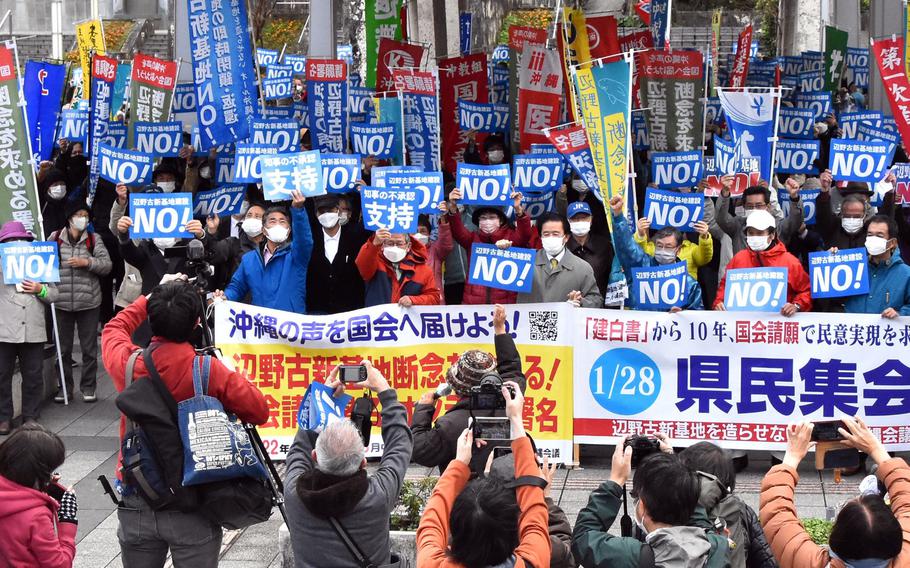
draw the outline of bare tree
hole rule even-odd
[[[272,16],[276,7],[278,0],[248,0],[249,4],[249,13],[250,23],[257,41],[261,41],[262,32],[266,24]]]

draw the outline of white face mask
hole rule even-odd
[[[331,228],[337,225],[339,220],[339,214],[335,212],[325,212],[327,213],[319,214],[317,218],[320,224],[326,229]]]
[[[500,219],[481,219],[478,224],[481,231],[486,234],[491,234],[495,232],[500,226]]]
[[[347,224],[349,220],[349,214],[345,212],[342,212],[337,215],[339,215],[338,220],[339,224],[343,226]]]
[[[864,218],[842,218],[841,223],[843,228],[846,232],[850,234],[854,234],[858,232],[862,227],[864,223]]]
[[[156,184],[164,193],[168,193],[173,192],[176,188],[176,181],[168,181],[166,182],[159,182]]]
[[[870,256],[877,256],[887,252],[888,242],[886,239],[876,236],[867,236],[865,243],[866,250]]]
[[[578,236],[583,236],[587,235],[590,231],[591,225],[591,221],[578,221],[574,222],[570,222],[570,229],[573,235]]]
[[[172,237],[170,238],[154,238],[153,241],[154,244],[159,250],[163,250],[172,247],[177,243],[177,239]]]
[[[747,236],[746,239],[748,247],[752,250],[757,252],[764,251],[769,246],[770,242],[768,236]]]
[[[266,229],[266,237],[275,244],[283,244],[287,239],[290,232],[288,228],[280,225],[276,225]]]
[[[407,253],[407,249],[401,247],[393,246],[383,248],[383,254],[390,262],[394,263],[398,263],[403,260]]]
[[[48,189],[48,195],[51,199],[55,200],[59,200],[63,198],[66,194],[66,184],[59,184],[52,186]]]
[[[584,181],[579,179],[572,180],[572,188],[576,191],[580,193],[584,193],[584,192],[588,191],[588,188]]]
[[[738,217],[746,217],[746,213],[744,207],[741,205],[735,207],[734,212],[735,216]]]
[[[427,245],[429,241],[429,236],[421,233],[416,233],[412,235],[412,237],[419,242],[424,245]]]
[[[79,231],[84,231],[88,224],[88,218],[80,216],[81,217],[75,217],[71,218],[71,222],[70,223],[71,227]]]
[[[497,163],[497,164],[502,162],[504,158],[504,151],[500,150],[495,150],[488,152],[488,156],[490,163]]]
[[[200,177],[204,179],[209,179],[211,176],[211,168],[208,166],[204,166],[200,168],[199,173]]]
[[[669,264],[673,263],[676,259],[677,255],[675,250],[659,249],[655,251],[654,257],[658,264],[663,265]]]
[[[262,232],[262,219],[251,217],[246,219],[241,223],[241,227],[247,236],[252,237],[259,236]]]
[[[543,249],[546,251],[549,256],[556,256],[563,250],[564,246],[563,237],[549,236],[551,237],[543,237],[541,240]]]
[[[648,533],[647,529],[646,529],[642,518],[639,516],[638,507],[640,503],[640,499],[633,499],[633,518],[635,523],[646,536]]]

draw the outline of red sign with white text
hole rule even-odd
[[[92,78],[100,79],[106,82],[111,82],[115,80],[117,67],[118,63],[116,59],[97,54],[95,54],[92,59]]]
[[[586,19],[586,24],[589,48],[592,60],[610,56],[620,52],[620,46],[616,19],[612,16],[599,16]]]
[[[486,54],[478,53],[464,56],[440,60],[438,64],[440,86],[439,97],[441,124],[443,164],[446,170],[454,174],[457,162],[462,161],[468,138],[468,133],[460,130],[459,123],[458,100],[488,103],[488,78]],[[481,136],[477,136],[477,142],[481,143]]]
[[[872,51],[876,60],[888,98],[894,119],[898,127],[904,144],[910,143],[910,82],[904,70],[904,47],[902,38],[898,37],[874,41],[872,45]]]
[[[394,81],[391,70],[395,68],[420,68],[425,50],[424,46],[411,44],[387,38],[381,38],[379,42],[376,75],[376,92],[383,92],[395,90]]]
[[[136,54],[133,60],[132,77],[132,81],[149,85],[167,90],[173,90],[176,84],[177,70],[177,63],[174,61],[168,61],[141,54]]]
[[[580,124],[573,123],[550,129],[547,133],[547,137],[560,154],[569,154],[589,148],[586,133],[584,126]]]
[[[419,71],[411,69],[392,69],[392,72],[395,90],[413,94],[436,96],[437,94],[436,82],[434,74],[428,71]]]
[[[730,87],[735,88],[745,86],[748,73],[753,28],[750,23],[740,34],[737,44],[737,52],[734,60],[733,67],[730,73]]]
[[[308,59],[306,62],[306,81],[336,82],[342,82],[347,80],[347,66],[345,61],[340,59]]]
[[[523,26],[509,26],[509,47],[519,52],[523,51],[525,43],[536,45],[546,45],[547,33],[545,29]]]

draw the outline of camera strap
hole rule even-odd
[[[538,487],[542,489],[546,488],[548,484],[544,479],[538,476],[520,476],[505,484],[506,487],[511,488],[516,488],[522,486],[527,486]]]
[[[362,568],[376,568],[376,565],[370,561],[357,545],[344,527],[336,517],[329,517],[328,519],[336,533],[342,541],[357,564]]]

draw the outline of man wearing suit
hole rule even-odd
[[[339,199],[337,195],[329,194],[315,199],[315,223],[311,217],[313,228],[314,247],[308,270],[307,289],[307,312],[311,314],[331,314],[353,310],[364,307],[364,283],[354,262],[367,236],[359,224],[350,223],[343,225],[339,222]]]

